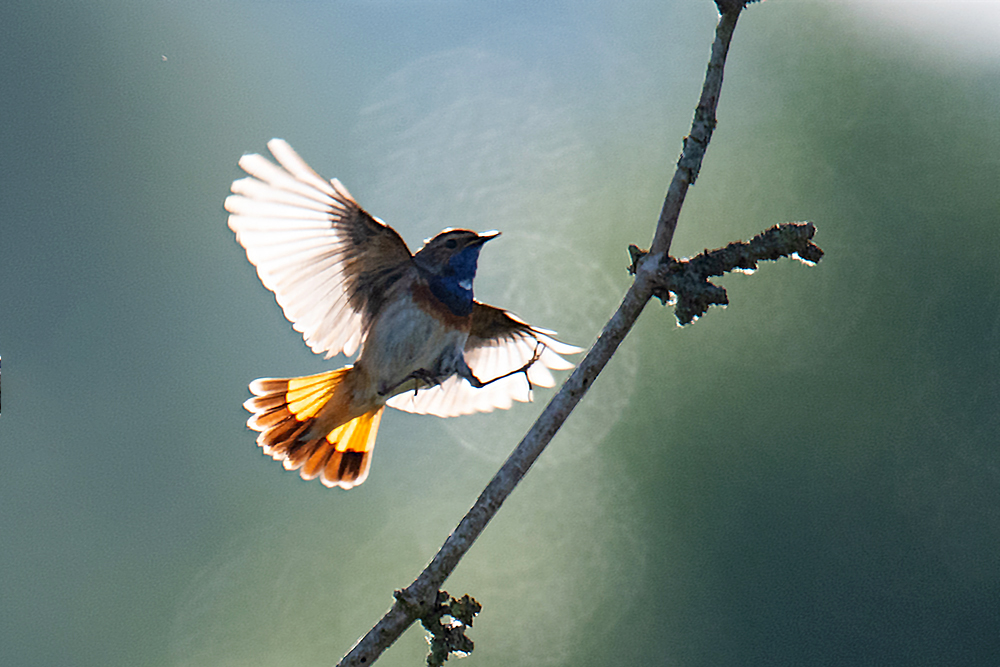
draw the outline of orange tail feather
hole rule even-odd
[[[252,415],[246,425],[260,433],[256,441],[269,456],[282,462],[287,470],[300,470],[300,476],[307,481],[319,477],[325,486],[348,489],[363,483],[367,477],[373,448],[383,408],[377,405],[358,408],[352,402],[352,366],[316,375],[286,379],[268,378],[256,380],[249,387],[254,396],[243,404]]]

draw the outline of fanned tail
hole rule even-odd
[[[302,478],[308,480],[318,477],[325,486],[349,489],[364,482],[368,475],[376,434],[384,407],[374,406],[367,410],[357,410],[351,401],[352,366],[311,376],[282,379],[278,378],[257,379],[249,385],[254,396],[243,404],[252,415],[246,424],[252,429],[260,432],[257,442],[265,452],[289,470],[299,470]]]

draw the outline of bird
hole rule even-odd
[[[445,417],[510,408],[513,401],[528,402],[534,386],[554,387],[553,370],[569,370],[575,365],[563,357],[582,352],[581,348],[557,340],[553,331],[533,326],[506,310],[475,300],[472,290],[480,251],[500,233],[447,228],[431,238],[414,254],[393,228],[364,210],[339,180],[320,177],[285,140],[274,138],[266,144],[275,162],[257,153],[243,155],[237,164],[248,176],[234,181],[224,205],[229,214],[228,224],[265,287],[271,291],[284,314],[314,354],[357,356],[348,366],[304,377],[262,378],[250,382],[247,427],[258,432],[257,443],[265,453],[308,481],[318,477],[324,486],[351,489],[367,480],[378,427],[386,405],[407,412]]]

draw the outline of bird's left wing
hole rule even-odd
[[[531,326],[507,311],[475,301],[473,306],[471,330],[465,348],[466,362],[479,380],[486,382],[520,368],[536,357],[525,373],[516,373],[478,389],[456,374],[433,388],[405,392],[390,399],[387,405],[408,412],[445,417],[510,408],[514,400],[525,402],[532,400],[530,386],[553,387],[555,380],[550,370],[563,370],[573,368],[574,364],[559,356],[579,353],[581,348],[561,342],[553,337],[554,332]]]
[[[274,138],[267,144],[278,165],[258,154],[243,155],[238,164],[250,176],[234,182],[224,207],[230,212],[229,226],[253,263],[263,284],[272,291],[286,316],[313,351],[331,357],[338,353],[353,354],[363,342],[369,320],[380,307],[385,290],[410,267],[411,253],[397,232],[363,210],[337,179],[326,181],[310,168],[286,141]]]

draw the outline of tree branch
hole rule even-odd
[[[759,261],[792,257],[811,265],[816,263],[823,257],[823,251],[811,241],[816,231],[812,222],[779,224],[756,236],[748,242],[734,242],[721,249],[704,252],[689,260],[676,260],[669,256],[659,265],[653,295],[666,305],[674,305],[676,317],[680,325],[689,324],[706,312],[710,305],[728,305],[728,296],[724,288],[715,285],[707,279],[712,276],[720,276],[735,269],[747,272],[756,270]],[[629,270],[634,273],[638,264],[648,253],[631,244],[629,250],[633,263]]]
[[[597,341],[546,407],[531,428],[427,566],[409,586],[395,594],[396,600],[384,617],[363,637],[339,663],[338,667],[360,667],[369,665],[417,619],[427,617],[440,608],[439,589],[515,487],[527,472],[610,359],[652,296],[669,294],[672,283],[663,281],[675,262],[667,255],[687,189],[696,180],[707,147],[716,124],[715,115],[721,89],[725,60],[736,23],[744,4],[742,0],[717,0],[721,15],[700,99],[689,136],[685,138],[681,155],[667,193],[649,253],[633,254],[635,278],[618,309],[605,326]]]

